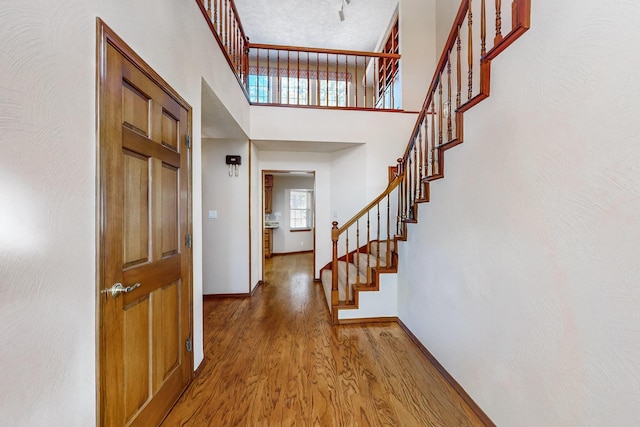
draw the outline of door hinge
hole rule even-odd
[[[186,135],[186,145],[188,149],[191,149],[191,137],[190,135]]]
[[[191,234],[187,234],[186,237],[186,244],[187,248],[192,248],[192,238]]]
[[[186,340],[185,344],[187,352],[192,352],[192,338],[190,337]]]

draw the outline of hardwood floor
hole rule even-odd
[[[165,421],[164,426],[476,426],[483,424],[421,353],[396,323],[383,324],[331,326],[321,285],[313,283],[312,254],[273,257],[266,262],[266,282],[251,299],[226,298],[204,301],[205,359],[198,376],[185,392]]]

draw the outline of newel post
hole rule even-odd
[[[332,241],[332,293],[332,306],[336,306],[339,302],[338,285],[338,243],[339,235],[338,222],[333,220],[332,225],[331,235]]]
[[[512,29],[516,29],[518,27],[526,28],[526,29],[530,28],[530,20],[531,0],[514,0],[512,4]]]

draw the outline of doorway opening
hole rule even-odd
[[[312,253],[313,259],[313,272],[315,272],[316,229],[315,225],[316,207],[315,171],[289,170],[262,170],[263,201],[262,206],[262,235],[263,239],[262,252],[262,280],[265,281],[266,262],[274,257],[296,254]]]

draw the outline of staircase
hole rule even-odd
[[[429,183],[444,177],[444,153],[464,141],[464,113],[490,96],[491,62],[530,28],[530,0],[513,0],[510,5],[503,5],[502,1],[488,2],[484,0],[462,0],[417,121],[403,156],[397,160],[388,186],[381,194],[341,227],[334,221],[332,231],[333,253],[332,260],[321,272],[321,278],[330,307],[333,324],[397,316],[393,305],[397,299],[395,274],[398,268],[399,242],[407,239],[407,224],[418,223],[418,205],[429,201]],[[503,36],[502,28],[510,25],[511,30]],[[489,21],[494,31],[488,36]],[[493,47],[487,48],[492,39]]]
[[[395,244],[394,239],[388,242],[376,240],[350,253],[347,260],[346,255],[338,260],[336,269],[330,268],[324,269],[321,274],[322,283],[330,288],[333,278],[333,271],[337,271],[338,287],[338,298],[341,308],[352,309],[358,308],[349,302],[355,300],[359,292],[374,291],[379,291],[379,275],[385,273],[397,273],[397,256],[394,250]]]

